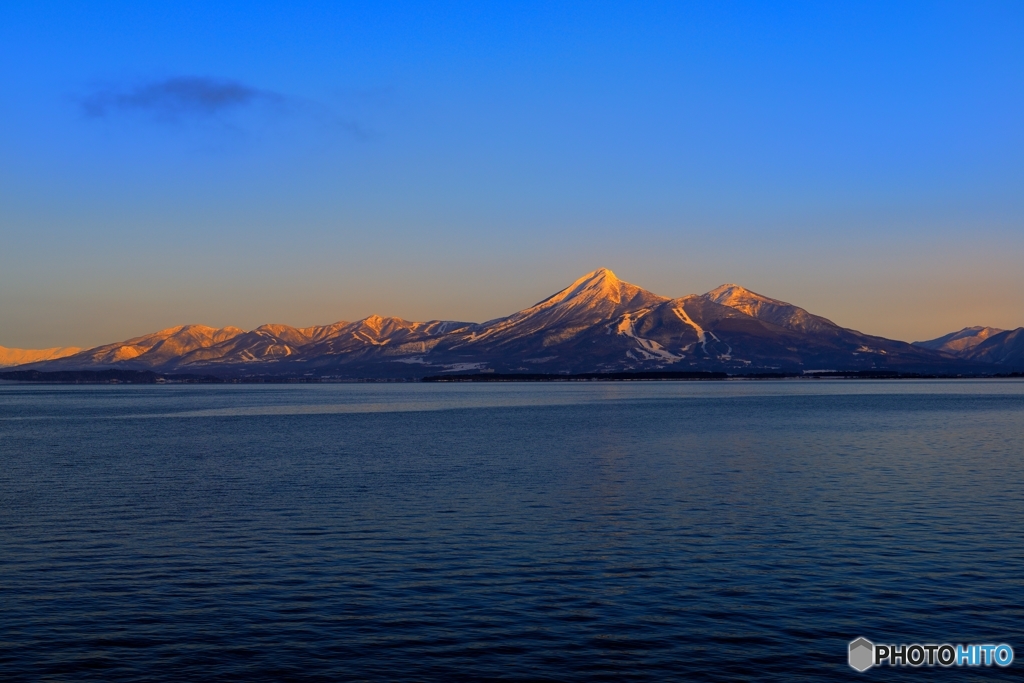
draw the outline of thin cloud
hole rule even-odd
[[[362,123],[318,102],[261,89],[233,80],[188,76],[179,76],[127,86],[107,86],[96,88],[85,96],[75,99],[85,117],[91,119],[104,119],[133,114],[145,116],[162,124],[177,125],[210,122],[217,129],[244,132],[254,125],[259,126],[259,119],[281,122],[287,119],[296,119],[326,130],[339,130],[359,140],[365,141],[374,137],[374,133]],[[259,115],[257,119],[238,117],[249,110]]]
[[[190,117],[210,118],[227,112],[257,105],[282,105],[286,99],[279,94],[255,88],[236,81],[197,77],[174,77],[129,88],[102,88],[81,99],[80,104],[85,115],[92,118],[101,118],[117,113],[137,111],[149,113],[162,120],[174,121]]]

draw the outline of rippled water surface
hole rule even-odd
[[[813,680],[828,678],[1018,680],[1024,663],[1024,381],[782,381],[460,385],[56,386],[0,384],[0,678],[7,680]],[[847,642],[861,635],[877,642],[1008,642],[1019,657],[1008,669],[875,669],[859,675],[846,665]]]

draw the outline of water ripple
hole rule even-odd
[[[5,680],[626,680],[810,680],[849,678],[845,644],[857,636],[894,641],[1008,642],[1024,653],[1024,383],[809,382],[466,387],[329,385],[290,387],[0,387],[0,676]],[[1016,677],[1011,669],[944,670],[935,675],[962,681]],[[929,673],[906,668],[865,674],[907,680]]]

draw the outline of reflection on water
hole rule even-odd
[[[847,677],[846,643],[861,634],[878,642],[1008,642],[1024,653],[1024,530],[1024,383],[1007,381],[787,381],[460,385],[0,386],[0,678],[132,680],[229,679],[516,679],[523,680],[806,679]],[[942,671],[944,679],[1012,677],[1011,669]],[[911,678],[927,673],[909,669],[865,674]]]

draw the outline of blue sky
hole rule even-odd
[[[970,324],[1024,325],[1024,7],[1021,3],[334,3],[40,3],[0,5],[0,346],[95,345],[186,322],[251,327],[268,321],[304,325],[382,314],[417,319],[483,320],[526,307],[600,265],[661,295],[683,296],[733,281],[867,332],[910,340],[930,337]]]

